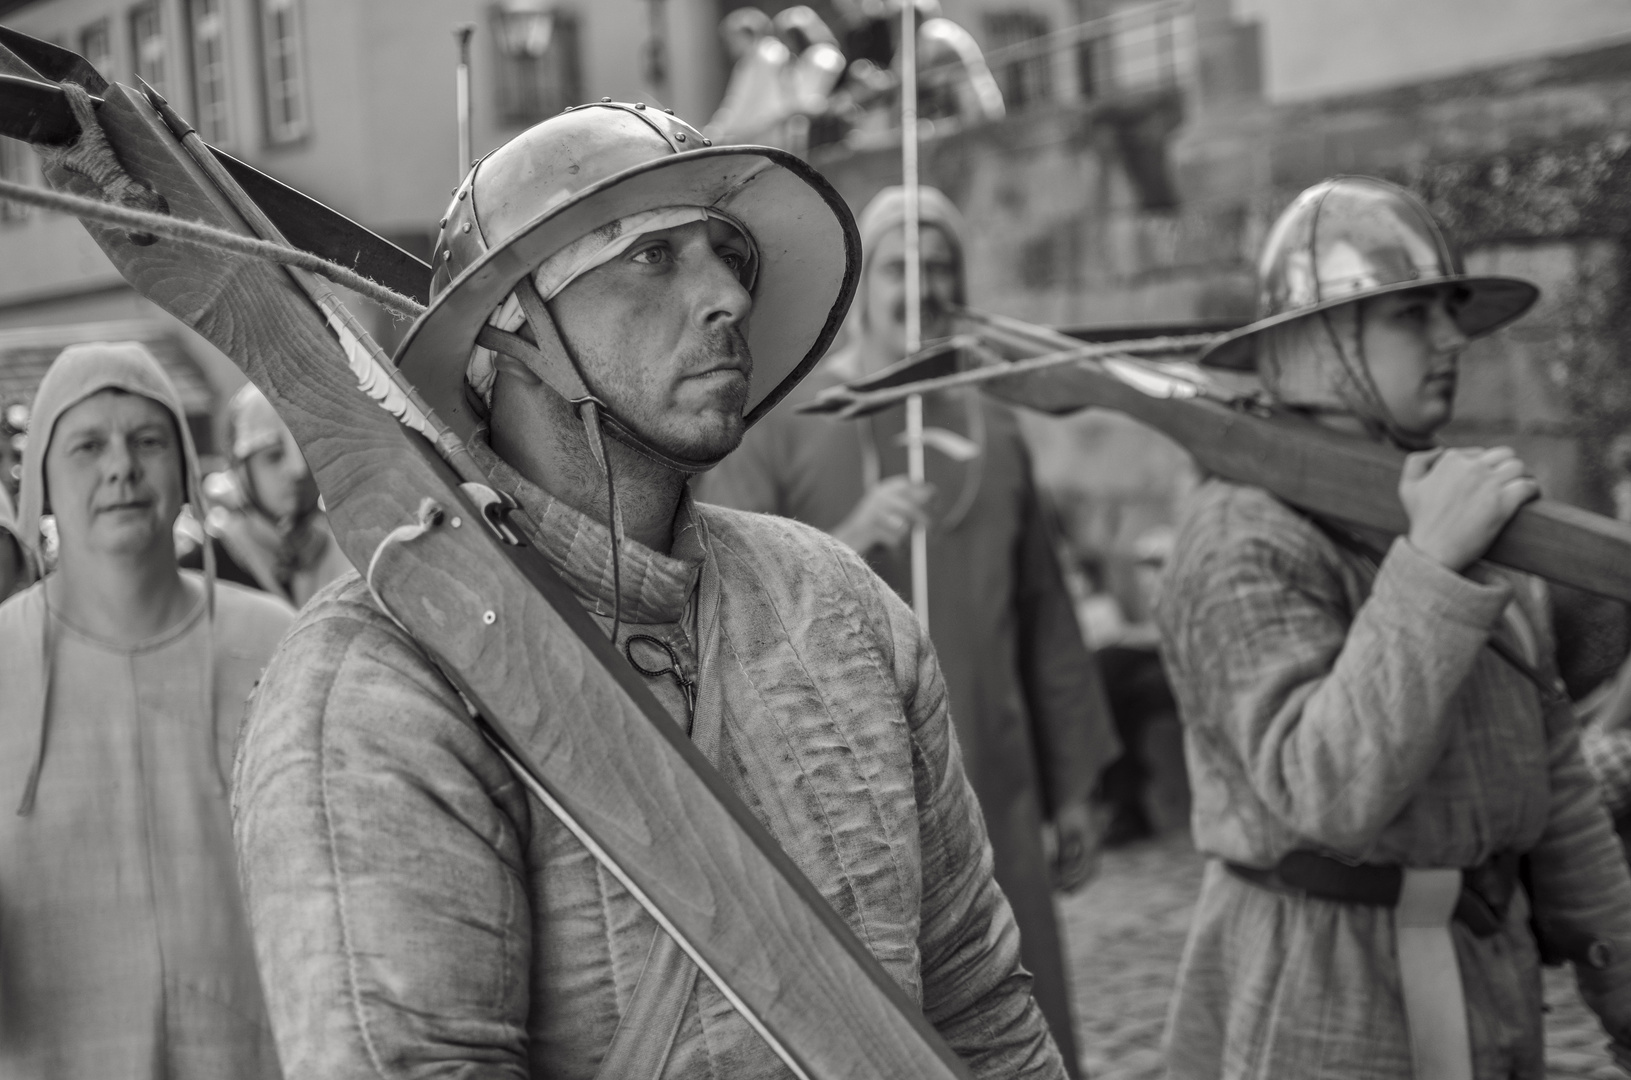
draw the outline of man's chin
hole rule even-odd
[[[746,423],[738,413],[729,417],[719,417],[716,423],[701,425],[693,437],[687,440],[690,449],[684,456],[691,460],[710,461],[722,458],[736,449],[742,441],[745,434]]]
[[[1422,439],[1430,439],[1449,423],[1453,416],[1453,410],[1448,403],[1430,405],[1420,409],[1407,422],[1395,419],[1400,428],[1405,434]]]
[[[160,532],[157,522],[149,517],[116,524],[102,522],[93,527],[89,548],[99,554],[125,557],[144,554],[153,546]]]
[[[723,458],[740,444],[747,426],[740,413],[714,413],[710,412],[676,421],[657,432],[640,431],[639,435],[655,449],[671,457],[687,461],[710,462]]]

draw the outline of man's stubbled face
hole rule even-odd
[[[906,284],[905,277],[904,227],[888,230],[869,253],[867,275],[863,284],[865,305],[864,332],[883,353],[897,357],[905,355]],[[940,228],[928,224],[920,229],[921,337],[925,343],[952,333],[951,308],[958,298],[960,269],[956,248]]]
[[[613,414],[659,450],[678,457],[704,460],[720,457],[736,447],[743,435],[753,364],[743,331],[753,299],[740,280],[751,255],[744,237],[726,222],[710,219],[644,235],[622,255],[574,280],[550,305],[561,334],[577,355],[589,388],[605,402]]]
[[[89,558],[141,555],[158,546],[173,551],[172,527],[185,499],[182,446],[173,417],[166,407],[146,397],[111,389],[91,395],[64,412],[53,427],[44,462],[46,488],[65,559],[71,555]]]
[[[1460,356],[1468,342],[1455,316],[1460,297],[1451,287],[1428,287],[1375,297],[1361,302],[1360,331],[1362,352],[1378,394],[1395,424],[1406,434],[1426,438],[1452,419]]]

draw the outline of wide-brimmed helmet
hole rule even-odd
[[[1460,258],[1424,204],[1406,189],[1380,179],[1353,176],[1328,179],[1304,191],[1277,219],[1265,243],[1259,263],[1257,320],[1212,344],[1199,357],[1203,364],[1245,370],[1256,365],[1256,338],[1263,330],[1349,302],[1434,285],[1452,285],[1458,290],[1453,316],[1468,339],[1489,333],[1522,315],[1538,298],[1538,288],[1527,281],[1507,277],[1466,274]]]
[[[478,161],[456,189],[433,253],[432,303],[411,329],[397,352],[397,364],[430,405],[461,437],[469,438],[480,420],[464,389],[467,360],[490,317],[540,264],[598,228],[640,213],[678,206],[703,207],[741,225],[754,245],[753,308],[744,328],[755,366],[744,419],[755,423],[817,363],[838,331],[856,288],[861,249],[852,215],[835,189],[811,167],[785,151],[759,146],[712,146],[703,134],[665,110],[607,100],[570,109],[535,126]],[[640,443],[609,414],[608,431],[617,438]]]

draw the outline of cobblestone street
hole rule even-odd
[[[1201,877],[1202,863],[1181,831],[1162,838],[1107,852],[1098,875],[1085,890],[1062,901],[1061,912],[1072,956],[1071,969],[1084,1067],[1098,1080],[1146,1080],[1164,1075],[1160,1041],[1169,995]],[[1546,983],[1549,1080],[1623,1080],[1623,1075],[1608,1062],[1603,1035],[1594,1018],[1581,1003],[1568,973],[1549,969]]]

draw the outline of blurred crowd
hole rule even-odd
[[[788,7],[772,17],[755,6],[736,8],[725,17],[719,29],[734,65],[722,103],[704,130],[716,142],[773,145],[802,155],[821,146],[848,141],[860,144],[888,137],[899,125],[902,17],[900,0],[839,0],[840,25],[835,31],[809,6]],[[1005,114],[1002,94],[970,32],[942,14],[938,0],[914,0],[914,20],[917,26],[918,110],[920,121],[971,124],[1001,120]]]
[[[225,467],[201,476],[199,506],[190,501],[180,507],[172,532],[179,566],[202,573],[209,547],[216,579],[267,593],[298,609],[319,589],[351,568],[329,530],[317,486],[296,443],[262,391],[247,384],[225,404],[222,419],[227,445]],[[31,411],[29,401],[15,400],[0,406],[0,599],[57,567],[58,547],[54,514],[41,521],[42,538],[32,555],[18,539],[16,513]]]

